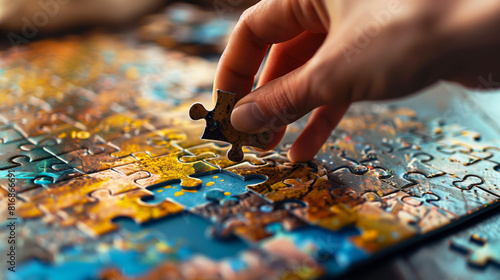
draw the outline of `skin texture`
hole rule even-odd
[[[405,96],[424,88],[441,79],[460,83],[466,86],[488,88],[492,85],[481,84],[479,77],[495,77],[500,74],[499,34],[500,20],[500,2],[492,0],[467,1],[463,0],[423,1],[396,0],[264,0],[245,11],[238,23],[220,60],[215,79],[214,88],[238,93],[239,100],[231,117],[231,122],[236,129],[249,133],[254,133],[271,130],[274,136],[267,147],[272,149],[282,138],[286,125],[313,111],[310,120],[302,133],[292,146],[289,155],[290,160],[295,162],[311,160],[336,126],[351,103],[364,100],[381,100]],[[255,76],[266,52],[273,45],[257,88],[251,92]]]

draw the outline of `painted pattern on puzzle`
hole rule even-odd
[[[273,151],[264,153],[244,146],[244,161],[235,164],[225,156],[230,148],[226,143],[200,140],[205,124],[188,119],[189,106],[197,100],[209,105],[215,63],[152,45],[134,46],[121,37],[95,34],[32,43],[26,47],[2,53],[0,64],[0,142],[0,193],[2,221],[6,221],[9,172],[15,174],[17,233],[17,273],[6,273],[7,279],[69,279],[127,279],[132,276],[141,279],[278,279],[283,278],[312,279],[325,275],[338,275],[384,251],[496,206],[500,196],[500,147],[479,141],[479,135],[462,127],[440,121],[422,120],[410,109],[362,105],[353,106],[312,163],[290,163],[284,155],[304,123],[291,125],[282,143]],[[474,235],[479,246],[458,240],[453,245],[469,254],[470,261],[483,266],[489,261],[499,262],[499,244]],[[3,240],[9,231],[3,226],[0,231]],[[6,262],[1,262],[0,269],[7,272]],[[1,242],[2,255],[9,249]]]

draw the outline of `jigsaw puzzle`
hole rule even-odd
[[[390,252],[418,242],[443,229],[500,206],[500,145],[480,140],[480,135],[462,126],[440,120],[420,119],[416,112],[407,108],[357,103],[352,107],[312,162],[292,163],[284,156],[306,121],[293,124],[276,150],[264,152],[250,147],[264,148],[271,134],[246,135],[238,132],[230,125],[229,116],[236,101],[234,94],[219,90],[216,107],[210,112],[200,105],[211,101],[211,84],[216,62],[152,45],[131,43],[127,36],[94,33],[55,40],[43,40],[0,53],[0,208],[2,241],[15,236],[15,261],[4,260],[13,251],[7,242],[1,242],[0,279],[251,279],[312,279],[338,276]],[[473,235],[470,240],[453,239],[451,247],[477,267],[499,262],[498,237]],[[206,127],[189,119],[206,119]],[[208,140],[224,141],[230,144],[199,140],[199,135]]]

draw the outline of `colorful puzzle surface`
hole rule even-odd
[[[301,130],[302,122],[290,126],[283,141],[274,151],[264,152],[245,147],[243,163],[231,162],[226,155],[231,146],[218,142],[199,140],[206,124],[190,120],[188,112],[191,104],[198,101],[210,107],[212,82],[216,63],[146,44],[134,45],[121,36],[96,34],[41,41],[3,52],[0,59],[0,160],[1,240],[7,240],[13,231],[8,225],[15,222],[15,273],[9,272],[9,262],[1,261],[0,268],[6,279],[313,279],[323,276],[338,276],[355,267],[499,205],[500,189],[500,146],[481,141],[478,134],[464,127],[440,120],[423,120],[408,108],[364,105],[353,106],[313,162],[292,164],[285,156],[290,144]],[[455,239],[452,245],[473,263],[482,266],[499,262],[499,241],[473,235],[471,242]],[[12,251],[6,241],[0,247],[3,257]],[[13,199],[16,208],[8,208]]]

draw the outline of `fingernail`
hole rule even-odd
[[[231,123],[235,129],[249,133],[257,133],[265,129],[264,128],[267,123],[266,119],[264,115],[259,107],[256,102],[251,102],[239,106],[233,110],[231,117]]]

